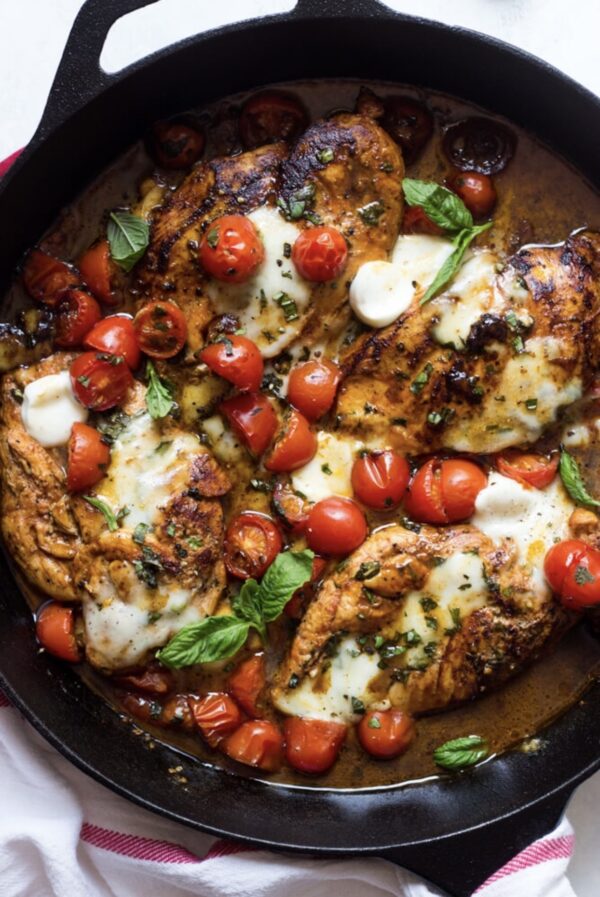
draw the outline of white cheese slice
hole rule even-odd
[[[72,391],[69,371],[64,371],[39,378],[26,386],[21,407],[21,418],[26,431],[44,447],[54,447],[67,445],[72,426],[76,422],[85,422],[88,417],[88,410],[78,402]]]
[[[246,457],[246,453],[231,429],[225,426],[223,418],[218,414],[205,419],[200,426],[208,438],[212,450],[216,458],[225,464],[234,463]]]
[[[349,439],[343,439],[322,430],[318,435],[318,446],[316,454],[307,465],[291,473],[293,488],[302,493],[310,501],[316,502],[333,495],[351,497],[353,493],[351,481],[352,468],[358,452],[362,447],[362,443]]]

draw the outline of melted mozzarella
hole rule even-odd
[[[69,372],[64,371],[57,374],[48,375],[37,379],[26,386],[21,407],[21,418],[26,431],[44,447],[55,447],[67,444],[73,423],[87,421],[88,410],[78,402],[72,391]]]
[[[265,357],[273,357],[280,353],[294,338],[301,329],[303,316],[307,309],[311,293],[311,286],[299,276],[291,260],[284,257],[284,244],[293,245],[302,230],[294,223],[286,221],[275,207],[261,207],[248,215],[258,229],[264,244],[265,259],[253,277],[243,284],[227,284],[212,279],[206,287],[218,313],[231,313],[237,316],[248,337],[256,343]],[[287,320],[278,298],[283,293],[295,304],[298,318]]]
[[[351,482],[352,467],[362,443],[347,439],[341,439],[327,432],[319,432],[317,453],[309,463],[291,474],[293,488],[302,493],[310,501],[316,502],[331,495],[350,497],[353,493]]]
[[[464,348],[472,325],[486,312],[490,310],[498,301],[494,286],[497,273],[498,257],[490,251],[482,251],[472,255],[461,268],[448,289],[438,298],[434,300],[432,304],[439,316],[438,323],[432,328],[432,335],[437,342],[443,345],[451,345],[458,350]]]
[[[218,460],[224,463],[235,463],[245,456],[245,452],[235,436],[232,430],[225,426],[223,419],[220,415],[215,415],[202,421],[201,426],[209,440],[212,451]]]

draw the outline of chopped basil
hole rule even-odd
[[[417,396],[422,391],[429,380],[433,371],[433,366],[431,363],[427,363],[421,372],[419,373],[410,386],[410,391]]]
[[[538,402],[537,398],[531,398],[526,400],[525,401],[525,406],[527,410],[532,411],[536,411]]]
[[[287,293],[280,291],[273,297],[275,302],[281,307],[286,322],[290,322],[298,319],[299,317],[298,311],[296,303]]]
[[[133,533],[133,541],[141,545],[145,542],[146,534],[151,530],[151,526],[140,521],[136,526]]]
[[[107,236],[110,248],[111,257],[124,271],[129,272],[145,252],[149,242],[149,225],[144,219],[125,211],[110,212],[107,230]]]
[[[586,487],[577,462],[573,456],[563,449],[560,456],[559,470],[562,481],[568,493],[573,500],[579,504],[590,507],[600,507],[600,502],[592,497]]]
[[[83,495],[84,500],[88,502],[93,507],[102,513],[106,520],[109,531],[112,532],[116,531],[119,527],[117,518],[110,507],[103,501],[95,496]]]
[[[435,750],[433,755],[435,763],[446,770],[455,771],[472,766],[489,756],[489,749],[486,742],[481,736],[472,735],[447,741]]]
[[[321,150],[317,153],[317,157],[320,162],[324,164],[331,162],[334,158],[334,151],[330,146]]]
[[[596,578],[591,574],[588,568],[582,565],[577,565],[574,576],[575,582],[579,585],[584,585],[588,583],[596,582]]]
[[[166,417],[172,410],[174,406],[173,389],[171,385],[165,380],[160,378],[152,362],[148,360],[146,366],[146,373],[148,381],[148,386],[146,392],[146,406],[150,416],[154,419],[158,419]]]
[[[380,218],[386,209],[380,201],[375,200],[358,209],[358,215],[365,224],[369,226],[377,226]]]
[[[368,729],[369,728],[376,729],[380,729],[381,727],[381,723],[377,717],[376,716],[372,716],[369,720],[367,724]]]
[[[361,700],[351,696],[351,703],[352,709],[355,714],[364,714],[366,709],[364,704]]]
[[[219,232],[217,228],[213,228],[208,231],[206,237],[206,241],[210,248],[216,249],[219,241]]]
[[[321,465],[321,469],[324,474],[330,476],[328,475],[332,475],[333,471],[328,463],[325,463]]]
[[[371,579],[378,575],[381,569],[379,562],[375,561],[362,562],[354,578],[358,581],[363,581]]]

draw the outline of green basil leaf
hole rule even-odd
[[[448,741],[435,750],[433,755],[436,765],[448,770],[460,770],[474,765],[489,756],[489,749],[484,739],[480,736],[472,735]]]
[[[165,418],[171,411],[174,404],[173,394],[170,385],[160,378],[152,362],[148,361],[146,367],[146,372],[148,380],[148,387],[146,393],[146,406],[150,415],[154,419]]]
[[[475,226],[470,229],[466,229],[459,232],[453,241],[454,249],[452,253],[445,261],[420,301],[420,305],[424,305],[436,296],[453,278],[460,267],[467,248],[477,236],[492,227],[492,222],[487,222],[486,224]]]
[[[182,628],[156,655],[163,665],[177,669],[200,663],[208,663],[226,659],[236,654],[244,644],[248,634],[250,623],[235,616],[226,615],[222,616],[211,616]]]
[[[600,501],[593,498],[587,490],[577,462],[573,456],[563,449],[560,457],[559,470],[562,481],[570,497],[579,504],[591,507],[600,507]]]
[[[92,506],[101,512],[105,517],[109,531],[112,532],[116,531],[119,527],[117,517],[106,503],[100,499],[94,496],[84,495],[83,498]]]
[[[472,228],[474,224],[472,215],[463,202],[455,193],[437,183],[405,178],[403,182],[403,190],[406,201],[409,206],[419,206],[432,221],[441,228],[450,232],[456,232]]]
[[[144,253],[149,243],[149,225],[145,220],[128,212],[122,211],[110,212],[107,234],[112,259],[127,272],[131,270]]]
[[[238,617],[246,621],[256,628],[264,639],[266,635],[265,627],[262,610],[262,590],[260,585],[253,579],[248,579],[242,586],[239,592],[235,597],[232,604],[234,612]]]
[[[261,584],[262,619],[267,622],[275,620],[281,613],[296,590],[310,580],[314,553],[308,549],[300,552],[287,551],[279,554],[264,574]]]

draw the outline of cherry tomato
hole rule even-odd
[[[335,399],[336,391],[341,375],[339,367],[332,361],[324,360],[311,360],[299,365],[292,369],[289,380],[287,398],[308,420],[315,421],[329,411]]]
[[[306,500],[294,490],[289,482],[278,479],[273,488],[272,499],[272,508],[284,525],[294,533],[299,533],[304,531],[308,518],[308,511]]]
[[[600,604],[600,551],[585,542],[573,539],[559,542],[550,549],[546,555],[544,565],[544,573],[552,589],[560,598],[566,608],[578,610]]]
[[[74,635],[74,614],[73,609],[54,602],[50,602],[42,606],[37,615],[36,622],[36,634],[39,641],[46,650],[55,656],[72,663],[78,663],[82,658]]]
[[[255,343],[243,336],[232,335],[223,337],[201,350],[200,359],[213,371],[241,390],[258,391],[263,377],[264,365],[261,353]]]
[[[292,260],[300,276],[311,282],[325,282],[333,280],[340,276],[346,265],[348,254],[348,247],[342,234],[335,228],[328,226],[317,226],[307,228],[300,233],[293,246],[292,253]]]
[[[123,400],[129,387],[133,381],[133,377],[129,368],[122,357],[103,354],[89,351],[84,353],[76,358],[70,368],[71,384],[75,395],[82,404],[94,411],[104,411],[117,405]]]
[[[69,289],[63,293],[59,301],[57,311],[55,343],[62,348],[71,348],[81,345],[85,336],[101,318],[101,310],[95,299],[89,294],[80,290]]]
[[[296,770],[306,774],[323,774],[335,763],[346,735],[347,727],[341,723],[323,720],[294,717],[290,717],[284,722],[285,754],[287,763]]]
[[[111,315],[103,319],[88,333],[84,343],[85,347],[104,353],[123,357],[128,365],[132,370],[136,369],[140,362],[141,355],[137,340],[137,335],[131,317],[123,315]]]
[[[283,739],[281,733],[275,724],[266,720],[249,720],[241,725],[223,744],[223,749],[226,755],[237,762],[270,772],[277,771],[281,766],[283,755]]]
[[[220,281],[232,283],[241,283],[246,281],[252,276],[263,261],[265,256],[264,247],[258,232],[252,221],[243,215],[227,215],[216,219],[210,224],[200,243],[199,252],[200,262],[207,273]]]
[[[222,402],[219,410],[225,417],[234,431],[252,453],[257,456],[262,455],[271,442],[277,429],[277,419],[274,409],[266,396],[260,393],[250,393],[245,395],[235,396]]]
[[[405,161],[410,162],[414,160],[429,139],[433,131],[433,116],[426,106],[409,97],[401,96],[389,96],[384,99],[384,113],[381,123],[384,128],[401,147]]]
[[[33,249],[28,254],[22,270],[22,277],[25,288],[31,297],[49,306],[56,306],[66,290],[75,287],[81,282],[75,270],[63,262],[38,249]]]
[[[441,461],[434,458],[426,462],[418,471],[412,479],[404,502],[407,513],[417,521],[435,524],[453,523],[470,517],[475,509],[475,502],[479,492],[487,485],[487,476],[475,463],[462,459],[450,459]]]
[[[403,232],[411,234],[423,234],[439,236],[445,232],[429,218],[420,206],[412,206],[405,209],[403,220]]]
[[[112,259],[108,241],[103,239],[91,246],[81,257],[78,264],[82,279],[94,296],[106,305],[115,305],[117,301],[112,284],[112,280],[115,269],[115,264]]]
[[[239,705],[250,717],[258,717],[257,702],[266,682],[264,656],[263,654],[255,654],[240,664],[229,677],[228,684],[228,691],[235,699]]]
[[[189,702],[196,724],[204,738],[211,747],[216,747],[242,724],[242,714],[236,702],[228,695],[224,693],[214,692],[199,698],[190,698]]]
[[[449,180],[448,185],[451,190],[458,195],[475,218],[482,218],[490,215],[497,201],[497,194],[491,178],[485,174],[467,171],[457,173]]]
[[[405,752],[414,738],[414,726],[412,718],[401,710],[391,709],[386,711],[369,711],[365,713],[357,727],[358,738],[364,750],[377,759],[392,759]]]
[[[181,351],[187,339],[187,322],[184,314],[176,304],[169,301],[156,300],[147,304],[136,314],[133,323],[137,336],[137,342],[141,350],[152,358],[165,359],[173,357]]]
[[[308,115],[303,105],[297,97],[286,92],[274,90],[265,90],[253,95],[245,102],[240,115],[240,135],[245,148],[250,149],[275,141],[283,140],[294,141],[308,124]]]
[[[516,449],[508,449],[496,458],[496,467],[501,474],[536,488],[541,489],[548,485],[555,477],[560,459],[558,453],[550,456],[539,453],[529,452],[522,452]]]
[[[188,168],[201,157],[204,149],[205,141],[203,133],[182,122],[172,121],[159,121],[153,125],[151,137],[151,151],[158,164],[164,168],[172,170]]]
[[[169,698],[163,705],[156,696],[151,697],[134,693],[127,693],[121,699],[121,703],[127,713],[138,719],[155,726],[162,728],[174,726],[185,731],[192,732],[196,729],[187,694],[176,694]]]
[[[84,491],[97,483],[104,475],[110,461],[110,451],[108,445],[102,441],[100,434],[96,429],[81,422],[75,422],[72,426],[68,444],[67,481],[67,490],[72,493]]]
[[[260,578],[282,549],[283,545],[281,534],[277,526],[271,518],[257,512],[244,512],[232,519],[226,531],[224,548],[225,554],[225,564],[230,574],[241,579]]]
[[[272,451],[264,463],[266,469],[275,472],[286,472],[295,470],[307,464],[316,454],[318,446],[317,437],[311,430],[308,422],[304,416],[295,410],[291,408],[283,435],[277,441]]]
[[[368,530],[364,514],[356,503],[349,499],[338,497],[331,497],[318,502],[310,509],[307,526],[307,539],[309,547],[316,552],[327,556],[348,554],[358,547],[365,540]]]
[[[305,609],[314,596],[327,564],[325,559],[316,555],[313,559],[310,582],[306,583],[295,592],[287,603],[284,609],[286,615],[293,619],[300,619],[303,615]]]
[[[410,477],[409,467],[404,457],[390,450],[367,453],[355,461],[352,471],[352,484],[354,493],[359,500],[369,507],[377,509],[389,509],[398,505],[404,496]]]
[[[166,694],[173,689],[174,685],[173,675],[169,670],[163,669],[146,669],[139,673],[129,674],[118,678],[119,685],[136,689],[150,694],[161,695]]]

